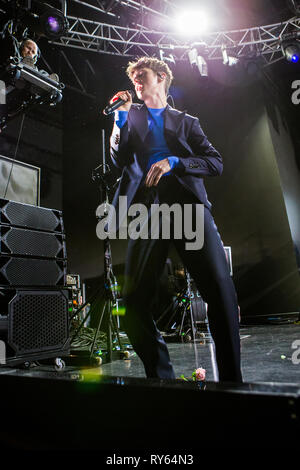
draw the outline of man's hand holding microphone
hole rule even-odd
[[[112,113],[116,110],[123,111],[129,111],[131,107],[132,103],[132,98],[133,92],[131,91],[125,90],[127,91],[120,91],[113,96],[109,103],[111,103],[103,110],[103,114],[108,115]]]

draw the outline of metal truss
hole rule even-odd
[[[98,0],[93,0],[88,3],[82,0],[72,0],[72,2],[80,5],[108,15],[118,17],[118,15],[115,11],[115,8],[119,6],[123,7],[130,11],[131,10],[136,13],[140,13],[143,15],[153,15],[169,20],[171,14],[178,10],[178,6],[170,0],[152,0],[150,7],[145,4],[143,0],[138,1],[134,0],[112,0],[108,1]]]
[[[70,26],[68,34],[53,43],[62,46],[113,55],[130,57],[140,55],[150,56],[159,55],[161,50],[166,54],[170,54],[175,60],[187,60],[189,50],[194,47],[200,47],[201,43],[205,43],[205,55],[208,60],[219,60],[223,58],[222,49],[226,48],[228,52],[238,58],[247,57],[259,57],[263,59],[265,65],[269,65],[283,58],[281,47],[282,40],[294,38],[300,38],[300,17],[295,17],[281,23],[239,30],[202,34],[199,42],[189,42],[178,34],[170,32],[160,32],[149,29],[141,25],[135,28],[128,27],[115,24],[102,23],[72,16],[67,16]],[[114,0],[120,3],[133,6],[138,2],[127,0]],[[167,0],[158,0],[164,3],[169,7]],[[102,1],[97,1],[99,8]]]

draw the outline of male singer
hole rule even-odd
[[[119,196],[127,196],[128,205],[138,202],[148,205],[152,203],[181,204],[192,204],[193,209],[199,204],[204,204],[204,246],[198,250],[186,250],[186,239],[129,239],[125,271],[125,285],[123,294],[126,310],[124,325],[132,346],[143,362],[147,377],[175,378],[167,347],[153,319],[153,311],[159,278],[165,265],[169,244],[173,242],[184,264],[194,280],[201,295],[208,305],[208,316],[210,328],[215,344],[220,381],[242,382],[237,297],[227,264],[221,239],[211,213],[211,205],[207,198],[203,178],[222,174],[222,157],[204,135],[197,118],[172,108],[167,103],[167,92],[174,76],[166,63],[155,58],[143,57],[128,64],[127,74],[134,85],[136,94],[143,105],[133,104],[131,94],[127,91],[119,91],[110,101],[120,98],[125,102],[115,113],[115,121],[111,139],[111,156],[114,164],[123,170],[121,179],[114,200],[116,206]]]

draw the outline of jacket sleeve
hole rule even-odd
[[[181,175],[188,174],[196,176],[217,176],[221,174],[223,169],[223,164],[221,155],[211,144],[204,133],[201,127],[198,119],[194,118],[187,136],[187,143],[192,151],[191,155],[184,158],[183,157],[179,158],[179,163],[174,171]]]
[[[120,130],[115,121],[110,139],[110,153],[112,160],[113,164],[117,167],[121,169],[129,163],[131,152],[129,141],[129,131],[128,122],[127,120]]]

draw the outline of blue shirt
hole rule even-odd
[[[146,138],[146,143],[149,150],[147,154],[148,161],[147,166],[147,170],[149,170],[152,164],[164,159],[168,158],[171,170],[177,166],[179,162],[179,158],[172,155],[167,145],[164,135],[164,112],[166,108],[148,108],[148,123],[149,131]],[[128,111],[117,111],[115,114],[115,121],[119,128],[122,128],[126,121],[128,116]],[[165,176],[171,174],[171,171],[163,175]]]

